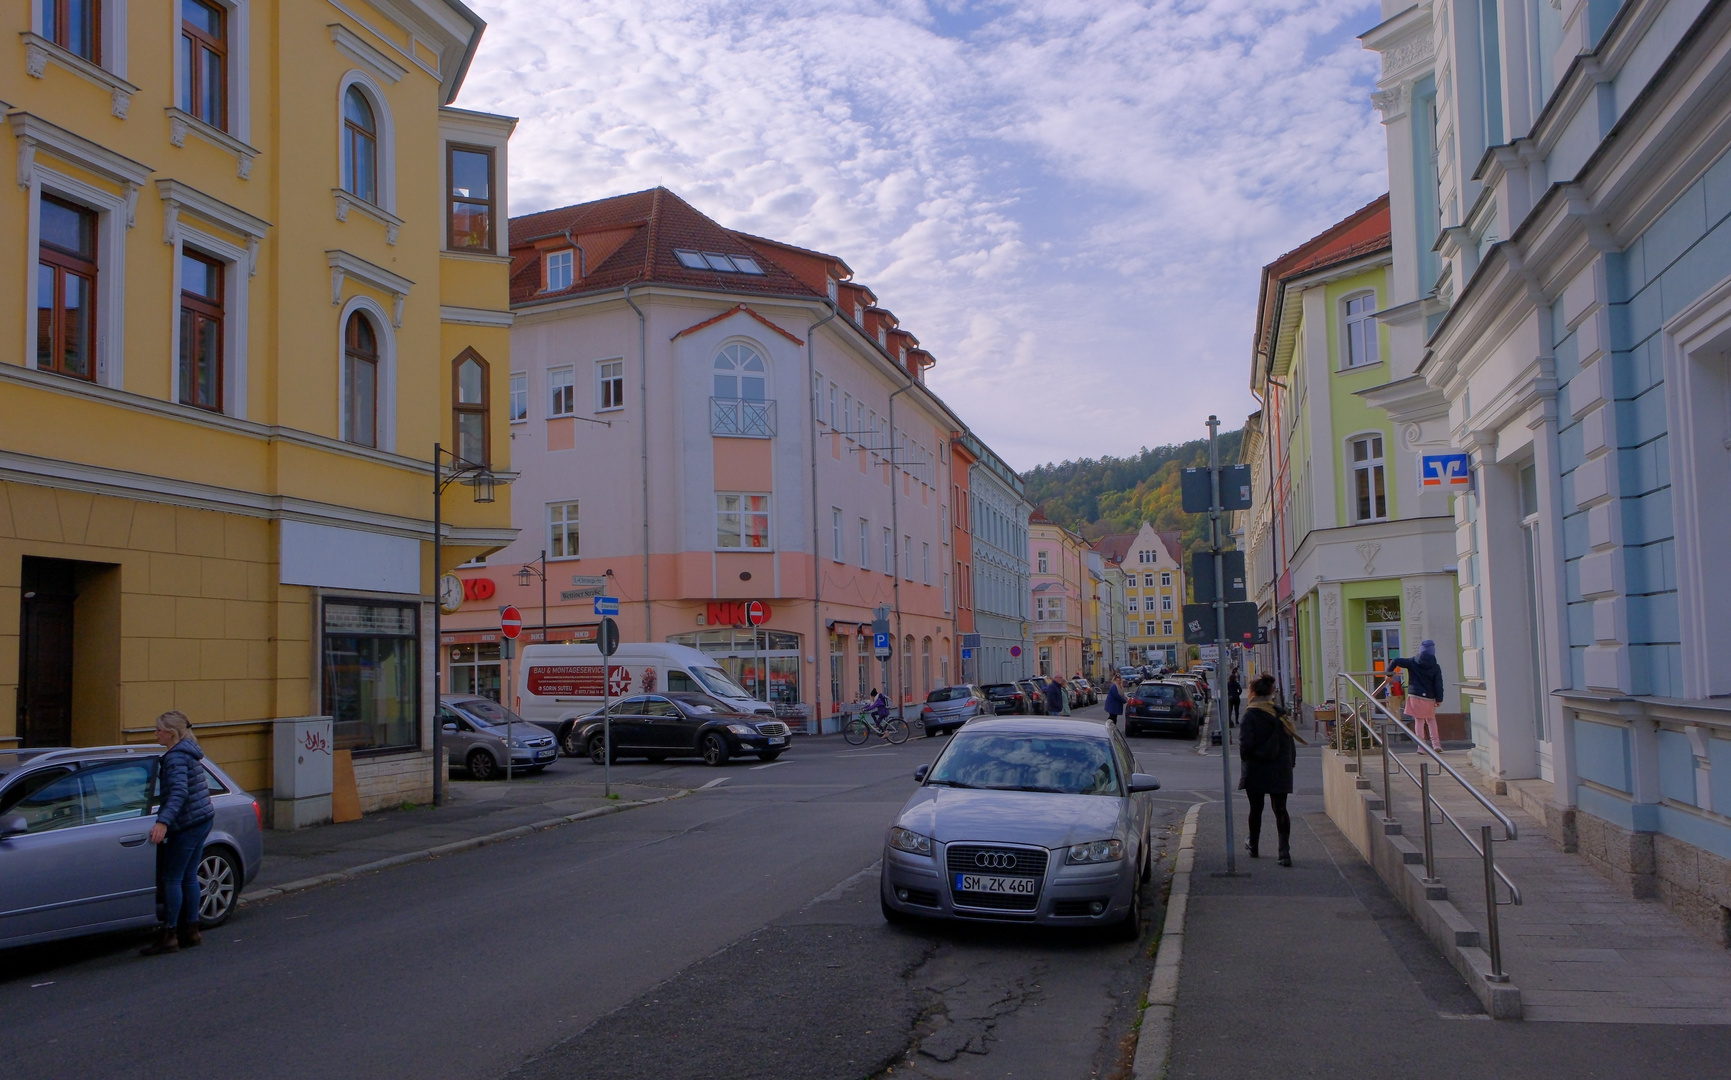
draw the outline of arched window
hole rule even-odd
[[[489,411],[489,365],[470,347],[459,355],[453,365],[453,415],[452,428],[454,449],[457,456],[467,462],[484,465],[490,464]]]
[[[924,637],[922,641],[921,654],[922,674],[921,685],[928,692],[933,688],[932,677],[932,637]]]
[[[909,700],[914,692],[914,657],[916,645],[916,640],[912,634],[905,636],[903,645],[902,660],[902,684],[901,691],[904,701]]]
[[[342,165],[342,185],[344,189],[370,203],[378,205],[378,127],[373,108],[365,93],[357,85],[350,85],[344,94],[343,102]]]
[[[377,331],[368,315],[356,310],[347,320],[344,339],[342,437],[345,441],[367,446],[378,446],[377,408],[380,354]]]
[[[737,343],[725,346],[714,361],[714,396],[719,399],[764,402],[767,395],[767,367],[763,357],[748,345]]]

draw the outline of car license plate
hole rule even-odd
[[[955,874],[955,892],[977,892],[1004,895],[1033,895],[1036,891],[1036,879],[1029,877],[1014,877],[990,875],[977,875],[959,873]]]
[[[767,740],[769,745],[783,745],[786,741],[785,737],[771,737]]]
[[[554,755],[554,751],[550,749],[537,751],[536,758],[549,758]]]

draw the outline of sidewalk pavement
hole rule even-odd
[[[1496,864],[1521,891],[1523,904],[1498,906],[1504,968],[1520,991],[1526,1021],[1603,1021],[1672,1024],[1731,1024],[1731,956],[1699,938],[1658,899],[1640,900],[1619,892],[1580,856],[1563,853],[1547,836],[1543,824],[1522,810],[1512,798],[1489,796],[1516,825],[1519,839],[1503,843],[1501,826],[1494,827]],[[1483,861],[1459,834],[1438,815],[1433,827],[1436,873],[1448,888],[1448,899],[1481,933],[1486,925]],[[1479,825],[1495,821],[1457,784],[1445,777],[1432,780],[1432,796],[1477,838]],[[1419,791],[1391,764],[1391,816],[1402,823],[1404,837],[1422,847]],[[1469,765],[1467,753],[1450,753],[1446,760],[1484,792],[1492,791],[1489,781]],[[1374,792],[1381,792],[1380,768],[1368,756],[1364,764]],[[1403,763],[1417,772],[1417,753],[1402,755]]]
[[[1731,1026],[1491,1022],[1465,986],[1323,811],[1317,750],[1300,750],[1298,792],[1292,798],[1294,868],[1281,868],[1268,856],[1251,861],[1240,848],[1237,863],[1250,876],[1224,879],[1224,827],[1219,803],[1204,804],[1199,815],[1168,1073],[1170,1080],[1235,1080],[1256,1076],[1430,1080],[1519,1075],[1528,1080],[1698,1075],[1708,1062],[1731,1059]],[[1234,800],[1235,834],[1242,845],[1248,815],[1241,795]],[[1273,815],[1266,814],[1261,848],[1275,851]]]
[[[602,781],[589,779],[586,761],[581,769],[554,769],[537,776],[480,782],[454,778],[447,786],[444,807],[420,806],[376,812],[357,821],[290,831],[266,831],[264,840],[265,856],[258,874],[242,894],[243,904],[403,863],[454,853],[535,830],[682,796],[685,789],[641,784],[613,784],[615,799],[604,798]]]

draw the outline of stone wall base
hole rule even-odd
[[[1576,811],[1577,850],[1594,868],[1626,894],[1639,899],[1650,899],[1659,896],[1655,871],[1654,834],[1631,831],[1589,813]]]
[[[408,803],[426,804],[432,801],[433,769],[431,751],[363,758],[355,760],[356,783],[362,812],[367,813]]]

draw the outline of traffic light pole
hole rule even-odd
[[[1227,595],[1225,581],[1225,562],[1222,545],[1222,508],[1217,416],[1211,415],[1207,422],[1209,433],[1209,462],[1212,503],[1210,510],[1211,544],[1214,579],[1214,607],[1216,638],[1213,705],[1221,738],[1226,868],[1225,875],[1236,875],[1234,825],[1234,803],[1231,770],[1231,737],[1227,725],[1225,685],[1223,676],[1227,653]]]

